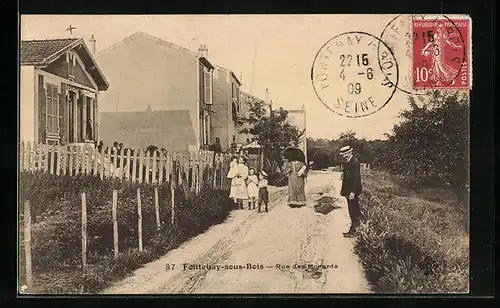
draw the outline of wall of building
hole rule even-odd
[[[230,97],[228,81],[229,76],[227,71],[216,68],[214,75],[214,80],[213,103],[212,110],[214,111],[212,125],[213,134],[212,135],[213,141],[217,137],[219,138],[223,149],[228,148],[232,141],[228,129],[231,113],[231,106],[229,100]]]
[[[173,147],[186,147],[193,148],[197,147],[199,136],[199,117],[198,60],[196,56],[188,52],[176,49],[158,40],[140,34],[132,37],[113,48],[105,51],[97,55],[97,63],[105,74],[110,84],[109,89],[101,94],[100,101],[100,112],[131,112],[146,111],[149,105],[153,111],[170,111],[174,110],[185,111],[189,114],[191,126],[190,134],[196,136],[195,141],[185,140],[175,141],[182,143]],[[144,143],[152,144],[155,140],[145,140]],[[101,137],[107,133],[101,130]]]
[[[84,69],[84,66],[82,61],[76,52],[70,51],[72,55],[76,58],[75,75],[74,81],[77,83],[96,90],[98,89],[88,76]],[[68,63],[66,60],[66,54],[63,55],[42,70],[63,78],[67,79],[69,78],[68,73]]]
[[[20,141],[29,141],[33,142],[36,141],[36,132],[35,128],[38,122],[36,115],[36,107],[37,99],[36,94],[35,71],[33,66],[20,66],[20,103],[19,107],[20,125]]]

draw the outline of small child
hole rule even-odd
[[[256,204],[255,204],[258,197],[258,179],[256,175],[255,174],[255,169],[250,167],[249,171],[249,175],[247,179],[247,188],[249,200],[249,210],[255,209],[256,208]]]
[[[259,175],[258,188],[259,188],[258,195],[258,203],[259,201],[258,210],[259,214],[261,211],[261,206],[263,202],[265,205],[265,211],[268,212],[268,189],[267,191],[268,184],[267,177],[267,173],[263,171],[260,171]]]

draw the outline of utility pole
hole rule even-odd
[[[252,74],[250,88],[250,92],[253,93],[253,90],[255,78],[255,63],[257,48],[257,41],[254,45],[254,49],[252,63]]]

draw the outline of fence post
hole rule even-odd
[[[117,211],[117,191],[115,188],[113,191],[112,211],[113,227],[113,233],[114,253],[114,259],[118,258],[119,251],[118,240],[118,232]]]
[[[144,174],[143,165],[144,161],[142,151],[140,150],[138,151],[139,167],[139,183],[142,183],[143,181],[143,172]]]
[[[74,155],[73,146],[69,145],[68,148],[69,160],[68,171],[68,175],[72,176],[74,173],[73,174],[74,159]]]
[[[55,171],[57,176],[59,176],[61,171],[62,163],[62,148],[63,147],[59,146],[57,148],[57,154],[54,156],[57,157],[56,162],[56,169]]]
[[[44,172],[48,172],[49,170],[49,158],[48,151],[49,153],[48,146],[46,145],[42,145],[44,146],[41,146],[42,151],[45,155],[44,156]]]
[[[98,149],[96,146],[93,150],[93,161],[92,174],[94,177],[97,176],[98,162]]]
[[[126,169],[124,169],[125,173],[125,179],[128,181],[130,178],[130,174],[131,160],[131,156],[130,149],[127,149],[126,154]]]
[[[84,271],[86,269],[87,261],[87,216],[86,201],[86,197],[85,192],[82,192],[81,196],[82,204],[82,227],[81,231],[82,239],[82,265]]]
[[[161,226],[159,210],[159,204],[158,191],[158,187],[155,187],[154,190],[154,195],[155,201],[154,199],[155,205],[155,209],[156,219],[157,229],[159,230]]]
[[[120,150],[119,169],[117,173],[118,173],[117,175],[120,180],[122,180],[124,176],[124,170],[125,172],[124,163],[124,149],[122,148]]]
[[[32,276],[31,241],[31,218],[30,203],[28,199],[24,203],[24,243],[26,264],[25,264],[27,284],[28,288],[32,287]]]
[[[99,155],[100,162],[99,171],[100,175],[99,175],[101,180],[105,179],[104,178],[104,174],[105,170],[104,168],[105,154],[105,150],[102,146]]]
[[[80,171],[81,159],[80,148],[79,146],[75,146],[75,175],[78,175]]]
[[[32,167],[33,163],[31,146],[31,142],[29,142],[28,141],[26,150],[27,152],[27,171],[31,171],[33,170]]]
[[[163,183],[163,165],[164,167],[163,159],[164,161],[163,151],[160,150],[159,155],[159,169],[158,167],[159,176],[158,174],[159,179],[158,181],[159,185],[162,185]]]
[[[106,178],[112,178],[113,167],[112,156],[112,148],[108,147],[107,150],[107,164],[106,164],[108,167],[106,173]]]
[[[92,175],[93,174],[94,158],[95,157],[94,153],[95,147],[93,149],[93,147],[89,145],[86,152],[87,160],[87,173],[88,175]]]
[[[157,167],[157,153],[156,149],[153,153],[152,166],[152,178],[151,183],[154,184],[156,183],[156,179]]]
[[[150,169],[151,153],[148,151],[146,151],[145,156],[146,161],[145,168],[146,166],[145,179],[144,178],[146,184],[150,182],[149,177],[150,173]]]
[[[133,156],[133,160],[132,177],[132,183],[134,183],[136,182],[136,178],[137,174],[136,175],[137,169],[138,154],[138,151],[134,151]]]
[[[118,150],[117,148],[113,148],[113,173],[111,177],[113,178],[117,178],[118,176]]]
[[[139,251],[141,252],[143,251],[142,232],[142,209],[141,205],[140,188],[137,188],[137,197],[138,217],[138,241]]]

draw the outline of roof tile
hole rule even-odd
[[[47,58],[64,48],[80,39],[77,38],[70,38],[68,39],[59,39],[37,40],[21,41],[20,50],[20,64],[30,64],[42,62]]]

